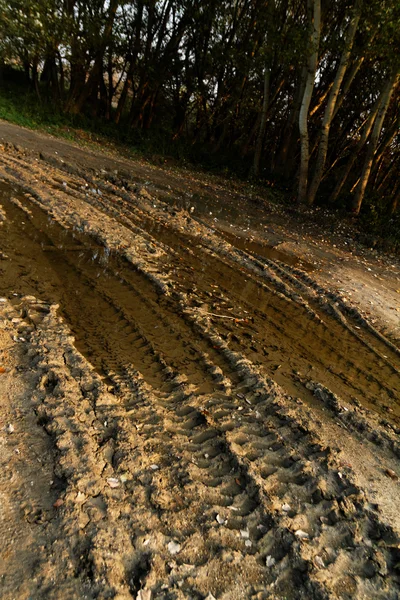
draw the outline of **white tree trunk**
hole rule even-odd
[[[307,9],[310,34],[310,53],[308,58],[304,93],[301,105],[299,117],[299,128],[301,148],[301,158],[298,193],[298,202],[305,202],[308,183],[309,157],[308,113],[314,85],[318,61],[318,55],[321,25],[321,4],[320,0],[307,0]]]
[[[355,35],[361,15],[361,1],[357,0],[353,16],[349,24],[345,40],[345,45],[337,71],[333,85],[329,95],[321,129],[319,146],[314,174],[307,196],[307,201],[310,205],[314,203],[315,197],[323,176],[328,148],[330,128],[333,118],[335,108],[342,82],[348,66]]]

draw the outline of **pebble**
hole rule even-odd
[[[291,509],[290,505],[286,503],[282,505],[282,510],[285,512],[289,512]]]
[[[316,556],[315,559],[316,564],[320,567],[323,568],[325,568],[325,564],[323,560],[320,556]]]
[[[275,558],[274,558],[270,555],[269,554],[266,558],[266,565],[269,569],[270,568],[274,566],[276,562]]]
[[[136,597],[136,600],[151,600],[152,596],[152,594],[151,590],[139,590],[139,591]]]
[[[295,534],[299,539],[309,539],[309,534],[305,532],[304,531],[299,529],[299,530],[296,531]]]
[[[107,481],[108,485],[112,488],[116,488],[119,487],[120,484],[119,479],[115,478],[108,478]]]
[[[150,465],[150,468],[155,471],[159,469],[159,465],[155,464],[151,464],[153,465]]]
[[[10,434],[14,432],[15,430],[14,426],[12,424],[8,424],[6,427],[6,429],[7,433],[11,433]]]
[[[329,522],[329,519],[328,518],[324,516],[320,516],[320,519],[321,523],[326,524],[330,523]]]
[[[217,522],[221,525],[225,524],[226,523],[226,519],[224,519],[221,515],[217,514],[216,517]]]
[[[216,600],[215,596],[210,592],[209,592],[205,599],[206,600]]]
[[[392,470],[388,468],[384,471],[387,476],[394,480],[397,480],[398,478],[397,474]]]
[[[247,529],[245,530],[240,530],[240,534],[242,538],[249,538],[249,530]]]
[[[178,543],[174,541],[172,541],[168,543],[167,547],[170,554],[175,555],[179,553],[181,549],[181,545]]]

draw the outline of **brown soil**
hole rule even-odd
[[[0,187],[0,372],[2,469],[0,478],[2,553],[0,588],[2,598],[210,598],[305,598],[398,598],[400,587],[400,522],[398,496],[400,412],[399,306],[400,266],[396,260],[358,247],[347,233],[326,233],[260,198],[243,186],[177,169],[171,170],[87,150],[1,122]]]

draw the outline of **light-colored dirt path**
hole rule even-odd
[[[378,279],[381,297],[395,293],[396,261],[346,253],[344,242],[313,240],[301,224],[287,223],[281,209],[246,198],[241,187],[226,191],[221,180],[196,176],[90,152],[51,138],[1,123],[0,136],[8,137],[0,152],[0,249],[3,370],[0,376],[4,457],[13,474],[0,480],[4,513],[5,565],[1,584],[2,597],[60,598],[179,599],[397,599],[400,590],[399,505],[400,362],[392,324],[385,333],[383,316],[366,314],[361,284]],[[371,264],[384,261],[395,271],[375,277]],[[30,535],[14,549],[13,539],[20,539],[27,514]]]

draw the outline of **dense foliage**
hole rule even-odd
[[[42,103],[50,102],[72,116],[84,114],[118,124],[123,130],[166,131],[171,139],[202,147],[208,154],[242,166],[248,173],[283,185],[293,190],[293,199],[311,204],[315,201],[335,203],[357,214],[366,207],[392,220],[397,210],[400,196],[400,133],[400,0],[131,0],[0,0],[0,70],[5,74],[10,66],[20,68]]]

